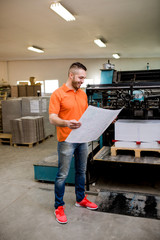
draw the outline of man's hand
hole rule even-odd
[[[50,123],[56,126],[63,127],[69,127],[71,129],[76,129],[80,127],[81,125],[81,123],[75,120],[66,120],[59,118],[57,114],[51,114],[50,113],[49,118]]]
[[[81,125],[81,123],[75,120],[68,120],[67,123],[67,127],[69,127],[71,129],[76,129],[80,127]]]
[[[117,117],[112,121],[112,125],[113,124],[117,121]]]

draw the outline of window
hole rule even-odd
[[[100,80],[101,79],[97,78],[94,80],[94,84],[100,84]]]
[[[92,85],[93,84],[100,84],[100,79],[98,78],[94,79],[85,79],[83,85],[82,83],[81,88],[86,88],[88,84]]]
[[[59,87],[59,81],[57,80],[45,80],[44,84],[45,90],[45,94],[50,94],[54,91]]]
[[[82,83],[81,88],[86,88],[88,84],[94,84],[93,81],[93,79],[85,79],[83,85]]]

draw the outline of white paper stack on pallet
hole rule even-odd
[[[115,143],[115,147],[137,148],[149,148],[160,149],[160,120],[118,120],[115,124],[115,138],[116,142]]]

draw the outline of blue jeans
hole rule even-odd
[[[59,208],[57,207],[62,206],[65,204],[63,200],[63,198],[65,190],[65,181],[69,173],[71,163],[73,155],[74,153],[75,165],[75,187],[76,201],[79,202],[85,197],[85,178],[87,161],[88,153],[88,144],[86,143],[69,143],[64,141],[62,142],[58,142],[58,170],[55,182],[55,208]]]

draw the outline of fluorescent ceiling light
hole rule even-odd
[[[28,50],[33,51],[40,53],[43,53],[44,51],[44,50],[38,47],[32,46],[28,47]]]
[[[119,59],[120,57],[120,55],[116,53],[112,55],[115,59]]]
[[[75,17],[66,9],[58,2],[54,2],[56,3],[52,3],[50,7],[50,8],[63,18],[67,21],[71,21],[75,20]]]
[[[100,47],[106,47],[106,45],[101,39],[98,39],[94,40],[94,43],[98,45]]]

